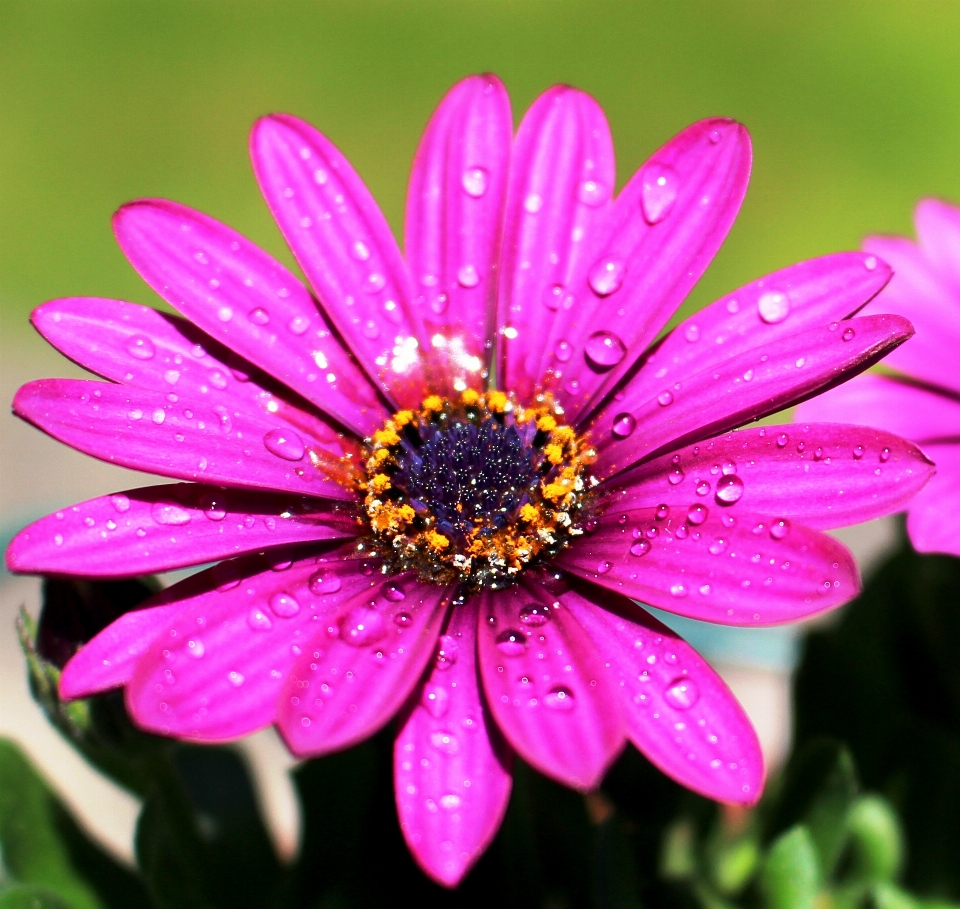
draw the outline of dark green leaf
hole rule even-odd
[[[809,831],[801,824],[782,834],[771,846],[760,875],[760,889],[767,909],[813,909],[817,895],[820,877],[816,848]]]
[[[848,816],[848,827],[853,858],[851,873],[854,877],[878,880],[893,880],[898,873],[902,859],[902,839],[898,818],[887,801],[877,796],[870,795],[857,799]]]
[[[57,894],[46,888],[34,885],[17,885],[0,892],[0,909],[76,909],[77,904],[70,903]]]

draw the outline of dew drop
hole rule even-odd
[[[336,592],[341,589],[341,579],[335,572],[331,571],[319,570],[310,576],[309,583],[309,590],[316,595],[324,595]]]
[[[489,173],[485,168],[478,166],[465,169],[461,178],[461,184],[466,193],[473,198],[481,198],[487,190],[489,179]]]
[[[190,522],[191,516],[189,511],[176,504],[162,501],[153,503],[151,510],[151,514],[153,518],[157,523],[165,525],[178,526],[186,524]]]
[[[262,326],[268,324],[270,320],[269,313],[264,308],[257,307],[249,312],[248,317],[251,322]]]
[[[706,496],[711,491],[711,486],[709,482],[705,480],[698,480],[695,489],[696,494],[699,496]]]
[[[370,340],[376,339],[380,334],[379,326],[376,321],[371,319],[365,322],[361,330],[364,337]]]
[[[162,408],[158,408],[153,411],[152,420],[153,422],[158,425],[162,424],[165,420],[166,413]]]
[[[385,599],[391,602],[399,602],[405,599],[406,594],[403,588],[397,584],[392,583],[384,586],[382,591]]]
[[[456,639],[450,635],[442,635],[439,640],[439,644],[435,658],[435,667],[441,671],[447,671],[456,663],[458,655],[458,645]]]
[[[883,448],[879,455],[879,460],[884,463],[887,462],[890,456],[890,450],[887,448]]]
[[[662,407],[669,406],[673,402],[674,398],[672,393],[668,390],[658,395],[658,404]]]
[[[778,448],[785,448],[789,441],[789,438],[787,434],[781,433],[777,438],[776,443]]]
[[[373,643],[383,637],[385,630],[385,625],[381,613],[375,608],[368,606],[357,606],[348,611],[340,620],[339,624],[340,636],[343,641],[352,646],[361,647]]]
[[[684,336],[687,342],[694,343],[698,341],[700,337],[700,328],[695,324],[689,324],[684,331]]]
[[[670,588],[671,595],[676,598],[686,598],[688,591],[684,584],[680,583],[675,583]]]
[[[459,749],[459,742],[450,732],[442,730],[437,730],[430,733],[430,742],[437,750],[449,755],[458,753]],[[459,804],[459,797],[456,802]]]
[[[641,206],[645,220],[650,224],[654,225],[664,220],[670,213],[676,201],[679,188],[679,181],[677,173],[671,166],[651,163],[644,168],[642,177]]]
[[[222,390],[226,388],[228,383],[225,374],[219,370],[212,370],[209,374],[209,383],[219,390]]]
[[[649,541],[645,539],[635,541],[630,548],[630,552],[633,556],[642,557],[651,551],[652,545]]]
[[[240,673],[236,671],[232,671],[228,673],[228,678],[231,684],[235,687],[239,687],[243,684],[245,680],[244,676]]]
[[[421,703],[430,715],[437,719],[441,718],[446,713],[449,703],[449,693],[445,687],[435,684],[429,684],[424,687],[421,697]]]
[[[561,711],[571,711],[575,706],[575,698],[573,692],[567,687],[558,685],[551,688],[543,698],[544,704],[551,709]]]
[[[590,207],[597,207],[603,204],[609,196],[609,190],[605,183],[591,179],[580,182],[577,191],[577,197],[580,202]]]
[[[141,360],[148,360],[154,357],[156,352],[155,346],[151,340],[145,336],[141,335],[137,335],[130,338],[126,345],[127,351],[135,358]]]
[[[853,328],[848,328],[844,330],[841,337],[843,341],[848,342],[855,338],[856,333]]]
[[[457,279],[460,286],[468,289],[476,287],[479,284],[480,278],[479,274],[475,266],[469,264],[461,267],[457,273]]]
[[[715,498],[719,505],[729,505],[736,502],[741,498],[744,488],[743,480],[734,474],[729,474],[722,477],[717,483]]]
[[[116,494],[111,497],[111,502],[113,506],[118,513],[126,513],[129,509],[131,504],[129,498],[123,494]]]
[[[365,292],[372,294],[380,292],[386,286],[386,280],[384,276],[377,272],[373,272],[368,275],[364,285]]]
[[[786,319],[790,311],[790,303],[786,294],[778,291],[770,291],[760,296],[757,303],[758,314],[763,321],[768,324],[776,324]]]
[[[232,308],[225,306],[221,306],[217,311],[217,315],[220,321],[225,323],[230,321],[233,317],[234,314]]]
[[[613,259],[608,260],[604,259],[597,262],[590,271],[588,281],[591,288],[598,296],[604,297],[613,294],[621,287],[626,275],[626,266],[622,261]]]
[[[601,330],[590,335],[586,342],[584,350],[588,361],[597,367],[605,369],[614,367],[621,362],[626,354],[626,347],[618,336],[609,331]]]
[[[788,521],[784,520],[780,520],[772,524],[770,531],[770,536],[776,540],[782,540],[788,534],[790,525]]]
[[[626,439],[636,430],[636,419],[632,414],[626,413],[621,413],[615,417],[612,426],[612,434],[619,439]]]
[[[855,460],[859,460],[863,457],[865,452],[863,446],[857,445],[853,450],[852,454]]]
[[[253,607],[248,614],[247,621],[249,626],[256,631],[267,631],[271,629],[273,625],[272,620],[263,610],[258,607]]]
[[[269,605],[272,612],[279,617],[285,618],[289,618],[298,614],[300,610],[300,604],[294,597],[287,593],[283,592],[277,592],[272,595],[269,601]]]
[[[685,475],[684,471],[677,465],[668,475],[667,478],[670,485],[676,486],[683,482]]]
[[[549,310],[554,311],[558,311],[564,292],[564,286],[560,284],[545,287],[542,294],[542,301]]]
[[[288,330],[293,334],[297,336],[301,336],[309,329],[310,321],[306,316],[298,315],[292,318],[288,324]]]
[[[604,562],[599,563],[596,570],[600,574],[605,574],[609,572],[613,567],[611,562],[607,561],[602,561]]]
[[[559,340],[554,347],[554,355],[559,362],[564,363],[568,362],[571,358],[573,353],[573,347],[567,340]]]
[[[227,512],[223,504],[222,499],[218,500],[216,496],[212,494],[208,494],[201,498],[200,505],[206,517],[212,521],[219,522],[225,518]]]
[[[538,603],[531,603],[520,609],[519,618],[522,623],[530,627],[539,627],[547,623],[551,618],[551,613],[549,605]]]
[[[706,520],[709,514],[708,510],[705,506],[697,504],[690,506],[687,515],[687,522],[695,526],[703,524]]]
[[[515,630],[508,630],[499,634],[496,639],[496,645],[498,650],[505,655],[511,657],[519,656],[526,651],[527,641],[523,632]]]
[[[713,555],[720,555],[727,549],[727,542],[724,540],[719,538],[712,542],[708,548],[709,552]]]
[[[305,448],[302,439],[295,433],[287,429],[277,428],[267,432],[263,437],[264,446],[273,454],[285,460],[296,462],[302,459],[305,453]]]
[[[535,214],[539,212],[543,205],[543,199],[538,193],[530,193],[524,201],[524,209],[531,214]]]
[[[447,811],[451,812],[457,810],[461,804],[461,797],[454,793],[443,794],[439,800],[440,807]]]
[[[690,678],[680,677],[671,682],[664,693],[664,699],[674,708],[680,710],[687,710],[693,707],[699,699],[700,693],[695,683]]]

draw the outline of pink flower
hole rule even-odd
[[[734,428],[795,403],[868,367],[912,334],[908,321],[892,314],[849,318],[888,282],[890,270],[871,255],[839,254],[792,266],[722,298],[653,343],[725,239],[746,191],[752,154],[746,129],[725,118],[698,122],[664,145],[616,197],[612,141],[600,107],[582,92],[558,86],[536,100],[514,138],[508,96],[498,80],[482,75],[455,85],[432,118],[413,164],[402,255],[368,190],[334,145],[310,126],[289,116],[267,116],[253,130],[250,149],[261,188],[314,293],[263,251],[215,220],[175,203],[148,199],[122,207],[114,221],[119,244],[144,279],[189,321],[129,303],[92,298],[53,301],[35,311],[33,323],[62,353],[110,381],[40,380],[18,391],[15,413],[77,449],[118,464],[191,482],[106,495],[49,516],[20,532],[6,556],[12,570],[112,578],[217,562],[112,624],[79,651],[63,672],[61,691],[69,699],[124,685],[129,711],[142,728],[182,738],[221,742],[276,723],[293,752],[307,757],[347,748],[399,716],[394,765],[398,811],[406,840],[427,874],[455,886],[493,838],[508,802],[512,752],[569,787],[593,788],[629,739],[663,771],[709,798],[750,804],[760,796],[764,773],[756,736],[738,702],[701,657],[630,598],[698,619],[744,626],[794,621],[849,600],[858,590],[858,572],[848,550],[819,531],[900,509],[932,472],[918,448],[888,433],[849,426]]]
[[[916,337],[884,362],[897,373],[869,373],[800,407],[796,419],[839,422],[852,421],[878,427],[917,442],[937,467],[936,477],[908,504],[907,534],[919,552],[938,552],[960,556],[960,322],[960,209],[930,198],[919,203],[914,216],[919,243],[898,237],[869,237],[863,249],[890,262],[897,276],[864,312],[874,316],[895,311],[908,317],[916,328]],[[894,479],[884,472],[884,483]]]

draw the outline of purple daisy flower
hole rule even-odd
[[[908,504],[907,532],[917,551],[960,555],[960,365],[957,361],[960,335],[960,209],[938,200],[928,199],[919,203],[914,214],[918,243],[905,238],[877,236],[866,239],[864,249],[889,261],[897,275],[886,289],[865,311],[873,315],[895,311],[909,317],[916,329],[915,339],[883,364],[896,370],[895,374],[870,373],[802,406],[797,412],[797,419],[852,421],[889,430],[919,443],[937,466],[937,476]]]
[[[184,206],[156,199],[130,203],[115,215],[116,238],[136,269],[186,320],[129,303],[90,298],[53,301],[35,311],[33,323],[63,354],[110,381],[40,380],[19,390],[14,412],[74,448],[125,466],[187,481],[100,497],[46,517],[18,534],[6,556],[14,571],[94,577],[127,576],[217,562],[116,621],[81,649],[64,670],[60,692],[69,699],[124,685],[129,713],[142,728],[191,740],[224,741],[275,723],[294,754],[312,757],[351,746],[398,717],[395,764],[397,806],[404,835],[425,872],[455,886],[491,841],[506,809],[514,751],[547,776],[580,790],[595,787],[628,740],[675,780],[711,798],[750,804],[760,796],[765,771],[755,732],[733,695],[699,655],[631,599],[701,620],[744,626],[790,622],[854,597],[860,580],[848,550],[821,531],[900,509],[933,472],[918,448],[886,432],[849,426],[734,428],[790,406],[865,369],[912,334],[910,323],[896,315],[851,316],[886,285],[891,271],[871,254],[837,254],[793,266],[735,291],[656,339],[722,243],[746,192],[752,154],[746,129],[726,118],[697,122],[662,147],[614,199],[614,150],[603,112],[588,95],[554,87],[533,103],[514,138],[508,95],[495,77],[478,75],[455,85],[432,117],[413,164],[402,256],[375,202],[347,161],[323,135],[291,116],[270,116],[255,124],[250,147],[261,190],[314,291],[230,228]]]

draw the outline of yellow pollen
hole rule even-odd
[[[565,445],[574,441],[576,436],[574,430],[568,426],[559,426],[554,429],[551,434],[551,441],[560,445]]]
[[[372,477],[368,485],[371,492],[379,494],[392,487],[390,479],[384,474],[378,474]]]
[[[431,530],[424,534],[427,544],[433,549],[439,551],[447,549],[450,545],[449,539],[441,533]]]
[[[551,432],[557,428],[557,423],[555,418],[551,414],[546,414],[539,417],[536,423],[538,430],[545,432]]]
[[[389,450],[385,448],[382,448],[377,450],[374,454],[374,458],[376,462],[381,463],[385,461],[391,457]]]
[[[520,519],[528,523],[534,523],[538,521],[540,514],[539,509],[534,505],[527,503],[522,506],[520,510]]]
[[[492,391],[487,393],[486,400],[487,406],[492,412],[500,413],[505,410],[508,400],[507,395],[501,391]]]
[[[424,411],[439,411],[443,409],[444,403],[442,398],[437,395],[431,395],[424,399],[422,407]]]
[[[388,426],[383,429],[375,431],[373,438],[375,442],[380,445],[388,447],[397,445],[400,441],[400,437],[393,428]]]
[[[561,446],[556,444],[549,444],[544,447],[544,453],[548,461],[552,464],[556,465],[561,463],[563,459],[563,450]]]
[[[414,413],[409,410],[401,410],[394,415],[393,420],[398,426],[402,427],[412,422],[414,418]]]
[[[469,406],[477,403],[480,397],[479,393],[473,389],[468,389],[462,392],[461,399],[464,404]]]

